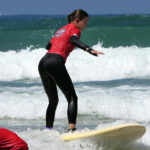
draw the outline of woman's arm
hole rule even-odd
[[[79,40],[77,36],[72,36],[71,35],[70,40],[73,45],[78,47],[84,50],[85,51],[86,51],[91,54],[95,56],[98,56],[98,54],[104,54],[104,53],[96,51],[91,48],[89,48],[89,46],[83,43]]]
[[[83,43],[79,40],[77,36],[72,36],[71,35],[70,40],[74,46],[76,46],[86,51],[86,48],[89,48],[89,46]]]
[[[46,46],[45,48],[48,50],[50,50],[50,48],[52,45],[50,41]]]

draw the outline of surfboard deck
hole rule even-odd
[[[62,134],[60,138],[65,141],[68,141],[82,139],[87,139],[95,141],[97,143],[98,143],[103,140],[117,140],[121,141],[128,142],[134,141],[138,139],[144,135],[146,131],[146,128],[144,126],[137,124],[121,124],[123,125],[118,125],[110,127],[104,128],[105,129],[100,129],[88,131],[76,131],[72,133],[66,133]]]

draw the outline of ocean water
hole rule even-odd
[[[78,98],[78,111],[77,126],[78,130],[92,130],[98,128],[103,128],[125,123],[138,123],[146,127],[146,134],[140,139],[133,143],[121,145],[114,143],[103,145],[97,145],[90,141],[84,142],[80,140],[76,141],[68,142],[61,141],[59,138],[61,134],[67,132],[68,125],[67,114],[67,101],[58,87],[59,103],[56,112],[54,126],[52,131],[45,129],[45,114],[48,103],[48,99],[43,88],[38,71],[38,64],[41,58],[45,55],[46,51],[45,46],[53,36],[56,30],[67,23],[66,16],[0,16],[0,126],[7,128],[15,132],[28,143],[30,150],[47,150],[54,149],[69,150],[69,149],[78,150],[150,150],[150,145],[149,141],[150,135],[150,103],[149,99],[150,95],[150,15],[120,15],[90,16],[88,27],[81,33],[81,40],[92,47],[96,50],[106,53],[97,57],[89,54],[78,48],[75,48],[68,58],[66,64],[67,69],[73,82]]]

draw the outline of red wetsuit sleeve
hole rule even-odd
[[[74,28],[76,29],[71,30],[69,36],[72,37],[70,36],[74,36],[78,37],[79,40],[80,38],[81,33],[80,30],[78,28]]]

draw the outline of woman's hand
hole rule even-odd
[[[92,49],[91,53],[96,55],[97,56],[101,54],[101,55],[105,55],[103,54],[105,53],[97,51]]]
[[[91,48],[87,47],[86,50],[86,51],[95,56],[98,56],[100,54],[104,55],[104,53],[102,52],[97,51]]]

